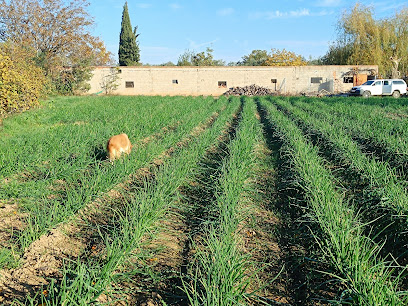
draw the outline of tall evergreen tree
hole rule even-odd
[[[118,53],[119,57],[119,66],[131,66],[138,65],[140,60],[140,52],[138,44],[136,40],[139,35],[140,34],[136,34],[137,28],[136,26],[132,32],[132,28],[129,16],[128,8],[127,1],[124,6],[122,17],[121,32],[120,31],[119,51]]]

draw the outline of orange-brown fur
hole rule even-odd
[[[110,161],[113,161],[121,156],[122,153],[130,154],[132,146],[129,139],[127,135],[125,133],[113,136],[108,140],[107,147],[108,156]]]

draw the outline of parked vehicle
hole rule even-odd
[[[395,98],[399,98],[401,95],[405,95],[407,92],[407,85],[405,81],[401,79],[379,79],[375,80],[370,80],[362,84],[363,85],[353,87],[350,92],[350,95],[367,97],[374,96],[391,95]]]

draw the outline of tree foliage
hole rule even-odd
[[[247,66],[264,66],[268,65],[266,63],[269,58],[269,53],[265,50],[254,50],[248,55],[246,55],[242,57],[242,61],[238,62],[238,65]]]
[[[297,54],[291,51],[288,51],[284,49],[281,50],[272,48],[271,53],[270,53],[268,58],[266,61],[266,65],[269,66],[303,66],[307,64],[306,62],[301,55],[297,55]]]
[[[196,53],[193,51],[187,50],[182,54],[179,57],[177,64],[177,66],[225,66],[225,62],[222,60],[215,60],[212,54],[214,50],[208,47],[204,53],[204,51],[202,52]]]
[[[32,50],[12,44],[0,43],[0,114],[24,110],[29,108],[38,104],[39,98],[45,94],[48,86],[48,81],[44,74],[43,70],[35,65],[31,59],[34,55]]]
[[[107,95],[112,93],[113,91],[117,89],[119,85],[117,82],[119,80],[119,76],[120,70],[118,67],[110,67],[109,72],[103,75],[102,80],[100,84],[101,87]]]
[[[137,41],[137,37],[140,35],[135,33],[137,32],[137,27],[135,27],[133,32],[129,15],[127,2],[126,2],[123,9],[122,18],[118,56],[119,54],[119,66],[134,66],[139,64],[140,60],[140,52],[139,47]]]
[[[91,65],[107,64],[112,62],[111,53],[107,51],[102,41],[89,33],[94,21],[89,15],[86,9],[89,4],[86,0],[74,0],[70,1],[60,0],[0,0],[0,40],[12,42],[20,46],[34,50],[36,54],[36,63],[43,68],[56,85],[55,87],[66,87],[66,83],[58,84],[62,79],[66,82],[71,79],[74,83],[67,86],[73,90],[80,89],[82,85],[75,84],[86,81],[80,78],[90,75],[84,71]]]
[[[327,53],[322,57],[318,60],[319,64],[326,65],[345,65],[349,64],[349,60],[352,50],[352,46],[350,45],[342,45],[338,43],[334,43],[329,46],[329,49]]]
[[[330,48],[328,52],[322,59],[325,64],[348,64],[352,65],[375,64],[379,65],[379,72],[383,77],[388,76],[397,77],[400,75],[399,70],[406,76],[408,67],[408,59],[406,55],[408,52],[408,8],[403,9],[392,17],[378,20],[374,18],[373,8],[357,3],[352,10],[348,12],[344,12],[338,23],[338,36],[336,41]]]
[[[242,57],[242,61],[241,61],[236,64],[246,66],[302,66],[308,64],[303,57],[291,51],[287,51],[286,49],[279,50],[279,49],[272,48],[270,54],[265,50],[254,50],[248,55]]]

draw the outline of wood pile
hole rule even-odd
[[[277,93],[276,92],[264,87],[259,86],[254,84],[251,85],[243,87],[234,87],[230,88],[227,92],[224,93],[225,96],[263,96],[274,95]]]

